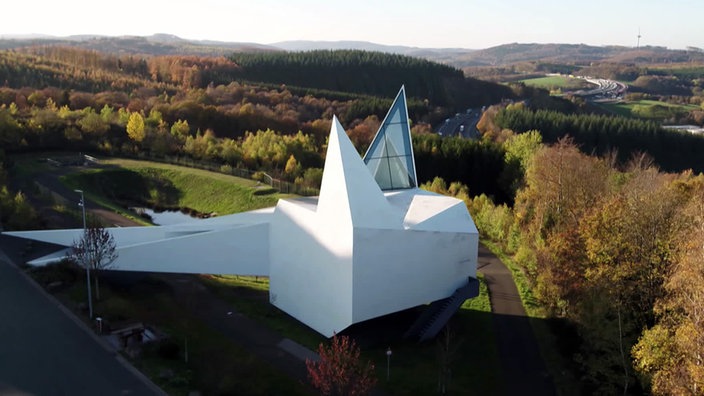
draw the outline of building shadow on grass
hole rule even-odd
[[[535,337],[531,321],[537,321],[533,325],[547,326],[553,331],[568,331],[563,324],[553,321],[522,316],[502,315],[468,309],[460,309],[435,339],[424,342],[404,339],[403,335],[425,307],[417,307],[353,325],[341,333],[355,339],[367,357],[375,363],[380,379],[390,378],[381,385],[388,391],[395,394],[429,394],[438,392],[438,386],[444,384],[448,394],[537,395],[557,395],[553,378],[547,368]],[[560,346],[565,355],[572,355],[575,345],[568,343]],[[387,361],[387,349],[393,351]]]

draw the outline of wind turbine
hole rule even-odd
[[[640,27],[638,28],[637,43],[637,48],[638,50],[639,46],[641,36]]]

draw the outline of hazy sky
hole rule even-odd
[[[682,49],[687,46],[704,47],[704,0],[588,0],[584,1],[548,0],[349,0],[345,1],[333,0],[172,0],[168,1],[146,0],[97,1],[91,0],[9,0],[0,6],[2,17],[0,35],[37,33],[63,36],[76,34],[127,35],[150,35],[156,33],[167,33],[190,39],[205,39],[238,42],[253,42],[265,44],[289,40],[359,40],[391,45],[402,45],[422,47],[456,47],[478,49],[508,43],[583,43],[593,45],[611,45],[636,46],[639,27],[642,36],[639,44]]]

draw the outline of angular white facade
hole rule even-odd
[[[325,336],[331,336],[356,323],[448,297],[476,276],[478,233],[463,201],[418,189],[403,87],[363,160],[358,154],[337,119],[333,119],[319,197],[282,200],[274,208],[208,219],[181,225],[108,229],[115,238],[119,255],[112,270],[260,275],[270,277],[270,302]],[[82,229],[64,230],[10,232],[6,234],[68,246],[81,237]],[[60,253],[30,262],[36,265],[52,262],[64,255]]]

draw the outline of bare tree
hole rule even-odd
[[[437,389],[439,394],[444,395],[448,393],[448,389],[450,385],[452,374],[451,366],[453,361],[456,359],[458,351],[462,343],[462,340],[456,340],[455,334],[450,327],[450,324],[448,323],[441,334],[437,339],[437,356],[439,368],[438,387]]]
[[[101,225],[91,224],[84,232],[82,237],[73,243],[71,257],[81,266],[94,271],[94,275],[96,299],[100,300],[99,289],[99,284],[97,270],[109,269],[117,258],[116,245],[112,234]]]

